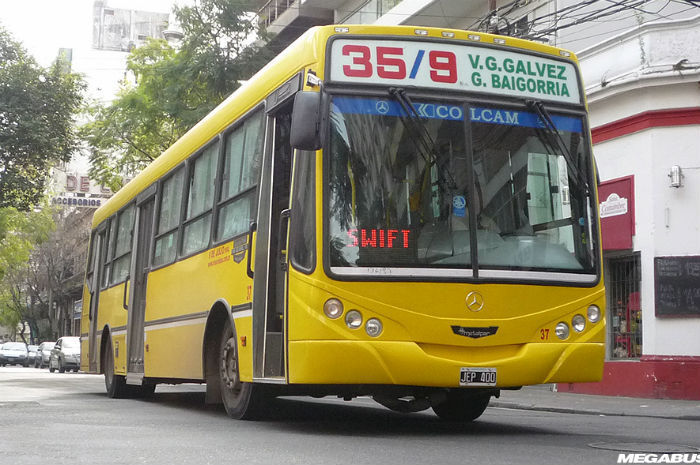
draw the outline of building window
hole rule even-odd
[[[160,13],[126,9],[110,8],[95,2],[93,10],[93,48],[102,50],[129,51],[135,47],[143,45],[148,37],[155,38],[163,37],[162,32],[168,28],[169,13]]]
[[[377,20],[398,4],[400,3],[400,0],[368,0],[359,7],[343,18],[340,22],[348,24],[371,24]]]
[[[607,290],[608,296],[610,339],[610,358],[614,360],[639,358],[642,354],[642,323],[641,300],[641,271],[639,254],[609,259],[607,268],[608,282]]]

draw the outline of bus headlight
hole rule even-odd
[[[378,337],[381,333],[383,329],[383,326],[380,320],[376,318],[371,318],[366,322],[365,327],[367,334],[371,337]]]
[[[585,328],[586,321],[584,317],[580,314],[576,314],[572,319],[572,326],[575,332],[582,332]]]
[[[351,329],[356,329],[362,326],[362,316],[360,312],[356,310],[351,310],[346,314],[345,321],[347,326]]]
[[[324,312],[327,317],[331,319],[337,319],[342,315],[343,311],[343,304],[338,299],[332,298],[326,301],[324,305]]]
[[[590,305],[587,310],[587,314],[588,318],[591,323],[595,323],[599,321],[601,316],[601,312],[599,307],[596,305]]]
[[[558,338],[562,340],[564,340],[568,338],[569,334],[569,327],[566,323],[562,322],[561,322],[556,325],[555,329],[555,333]]]

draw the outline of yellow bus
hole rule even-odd
[[[471,422],[501,390],[542,383],[595,381],[601,378],[604,357],[605,313],[595,175],[584,92],[576,58],[568,51],[519,39],[459,30],[402,26],[341,25],[312,28],[241,87],[95,212],[83,301],[81,370],[104,374],[109,397],[150,395],[158,383],[206,383],[206,402],[223,404],[231,418],[252,418],[264,411],[269,397],[291,395],[369,396],[390,409],[409,412],[432,408],[441,419]]]

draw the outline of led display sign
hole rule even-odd
[[[400,40],[376,40],[356,38],[335,39],[331,48],[330,80],[340,82],[374,84],[397,86],[414,86],[496,94],[580,104],[582,100],[575,65],[570,62],[508,50],[463,44]]]

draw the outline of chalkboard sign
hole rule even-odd
[[[700,256],[675,256],[671,257],[655,257],[655,312],[657,316],[700,316]]]

